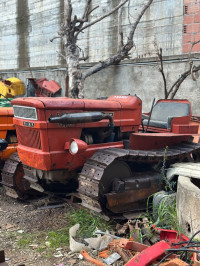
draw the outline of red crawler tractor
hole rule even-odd
[[[177,161],[197,160],[200,149],[200,145],[188,141],[192,136],[198,132],[198,126],[188,124],[192,115],[190,103],[186,100],[160,100],[154,105],[151,114],[146,114],[142,119],[142,101],[136,96],[124,96],[116,95],[104,100],[96,100],[61,98],[19,98],[12,101],[18,140],[18,153],[23,165],[25,173],[24,179],[29,181],[31,188],[41,191],[47,190],[56,184],[71,184],[77,181],[77,190],[83,205],[98,212],[103,212],[109,215],[144,209],[147,197],[161,188],[162,178],[160,172],[164,159],[166,166]]]

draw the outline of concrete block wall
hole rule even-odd
[[[62,64],[62,61],[56,51],[61,52],[61,46],[60,41],[52,45],[50,39],[56,35],[60,27],[62,16],[64,0],[57,1],[43,0],[1,0],[0,3],[0,70],[16,69],[20,71],[25,69],[29,69],[29,65],[32,67],[38,67],[40,68],[53,66]]]
[[[0,0],[0,70],[16,69],[20,70],[28,69],[28,66],[40,68],[45,67],[64,65],[63,58],[58,54],[63,52],[63,48],[59,39],[56,39],[52,44],[49,40],[56,36],[62,22],[64,9],[64,0],[55,1],[45,0]],[[176,55],[182,53],[182,22],[183,18],[182,13],[183,0],[154,0],[152,4],[143,17],[136,31],[134,40],[136,47],[132,52],[132,58],[139,57],[139,58],[155,56],[155,50],[154,43],[163,48],[163,55]],[[97,62],[104,59],[116,53],[118,47],[117,43],[118,17],[117,12],[86,30],[80,35],[78,44],[89,57],[88,62]],[[143,6],[143,1],[138,0],[130,1],[130,6],[124,6],[123,21],[124,38],[126,39],[130,30],[130,21],[133,22],[137,17]],[[92,8],[99,5],[100,7],[93,12],[91,16],[91,21],[109,11],[119,3],[119,0],[102,0],[100,5],[98,0],[92,0]],[[72,2],[74,9],[74,13],[81,17],[86,0],[74,0]]]
[[[154,0],[152,4],[143,17],[136,30],[134,40],[136,47],[131,53],[132,58],[141,58],[154,57],[156,52],[154,44],[155,43],[160,47],[162,47],[164,56],[182,54],[182,35],[183,13],[183,0]],[[116,53],[118,47],[117,42],[118,38],[117,33],[118,17],[117,13],[115,13],[98,23],[94,25],[86,31],[80,36],[79,47],[83,48],[89,56],[88,62],[97,62],[106,59],[107,57]],[[144,1],[138,0],[130,1],[130,6],[125,6],[123,9],[123,28],[125,41],[128,36],[130,29],[130,22],[134,22],[144,5]],[[92,20],[110,10],[120,2],[116,0],[102,0],[100,6],[92,15]],[[94,0],[92,3],[92,7],[99,5],[99,0]],[[76,13],[80,12],[79,6],[74,5]]]
[[[117,66],[112,66],[88,78],[85,83],[85,96],[89,98],[108,96],[112,94],[137,94],[143,101],[144,111],[149,111],[152,99],[163,97],[163,83],[155,57],[155,42],[158,47],[162,47],[165,58],[164,65],[168,87],[172,85],[184,71],[188,69],[187,54],[192,41],[200,35],[200,30],[196,33],[198,26],[199,0],[155,0],[145,14],[137,28],[134,39],[137,48],[132,50],[132,59],[128,62],[122,62]],[[50,39],[54,37],[58,31],[63,18],[64,6],[64,0],[51,1],[47,0],[0,0],[0,76],[4,78],[15,76],[21,79],[26,83],[26,79],[31,76],[29,64],[34,77],[40,78],[45,76],[49,79],[54,79],[63,87],[62,95],[65,95],[65,83],[67,72],[64,60],[58,53],[64,54],[63,47],[58,38],[51,44]],[[80,36],[78,44],[89,57],[88,61],[82,64],[83,71],[93,64],[114,54],[117,50],[117,29],[118,17],[116,13],[83,32]],[[181,86],[181,91],[177,94],[177,98],[188,98],[192,103],[193,109],[196,114],[200,114],[200,86],[199,81],[194,81],[189,77]],[[132,0],[129,7],[124,7],[123,25],[124,35],[127,39],[129,28],[129,20],[134,21],[141,9],[144,1],[138,0]],[[92,0],[92,7],[99,6],[92,15],[92,20],[103,14],[118,4],[120,0]],[[86,0],[72,0],[74,8],[74,14],[81,16]],[[196,55],[195,64],[199,64],[200,57]],[[183,32],[185,24],[191,32]],[[199,45],[195,45],[196,52],[200,50]],[[188,5],[187,14],[183,10]],[[128,11],[130,15],[127,19]]]

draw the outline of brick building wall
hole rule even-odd
[[[189,53],[191,49],[192,43],[199,41],[200,41],[200,0],[184,0],[184,7],[183,11],[184,13],[183,32],[183,53]],[[197,44],[193,46],[192,52],[199,52],[200,50],[200,43],[197,43]]]

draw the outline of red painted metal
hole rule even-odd
[[[160,102],[166,102],[185,103],[189,105],[189,107],[190,111],[188,116],[180,117],[174,117],[172,120],[171,125],[171,129],[160,128],[148,126],[148,132],[152,132],[165,133],[172,132],[178,134],[197,134],[198,130],[197,127],[189,126],[188,126],[191,119],[192,115],[191,105],[189,101],[185,99],[177,100],[179,99],[171,100],[165,99],[161,99],[157,101],[156,104]],[[150,113],[145,113],[143,114],[149,116]],[[140,126],[140,130],[142,130],[142,126]],[[146,125],[144,128],[146,129]]]
[[[74,155],[70,148],[70,146],[73,141],[76,142],[76,143],[78,147],[77,155],[79,152],[79,154],[87,150],[88,146],[87,143],[79,139],[71,139],[69,143],[69,151],[72,155]],[[68,145],[66,145],[66,142],[65,144],[67,147]]]
[[[121,142],[117,142],[100,144],[88,145],[88,148],[84,153],[75,155],[71,155],[69,151],[64,151],[64,146],[61,151],[47,152],[40,150],[21,145],[21,144],[17,146],[17,150],[20,158],[23,163],[29,166],[34,168],[43,170],[45,171],[57,169],[62,169],[75,170],[83,166],[87,159],[91,157],[97,150],[111,148],[118,148],[123,149],[124,146],[122,140]]]
[[[39,97],[47,97],[53,95],[61,89],[60,85],[55,81],[53,80],[49,81],[45,78],[44,78],[37,80],[38,79],[34,79],[34,82],[38,85],[35,88],[36,96]]]
[[[171,247],[168,243],[164,241],[161,241],[145,249],[141,252],[132,258],[129,262],[124,265],[127,266],[146,266],[152,264],[150,263],[158,259],[163,255],[165,254],[165,250],[171,248]]]
[[[35,131],[37,131],[40,137],[40,144],[31,148],[29,144],[25,146],[22,137],[19,141],[18,150],[20,158],[24,164],[37,169],[45,170],[64,169],[73,170],[82,167],[86,160],[94,154],[98,149],[106,149],[111,147],[124,148],[122,141],[88,145],[87,149],[84,153],[73,155],[71,155],[68,149],[69,145],[66,143],[73,139],[80,139],[81,135],[83,129],[96,128],[107,128],[109,123],[107,119],[98,122],[86,123],[82,123],[71,125],[53,124],[49,123],[48,118],[51,116],[59,116],[65,113],[70,113],[92,111],[100,111],[104,113],[108,113],[113,116],[115,127],[119,127],[121,132],[128,132],[133,131],[137,132],[141,121],[141,114],[142,102],[137,96],[112,96],[105,100],[72,99],[64,97],[54,98],[17,98],[12,101],[12,105],[28,106],[37,108],[38,120],[30,120],[26,119],[27,122],[33,122],[35,127],[29,127],[24,125],[24,119],[14,118],[17,130],[21,132],[25,129],[28,135],[36,135]]]
[[[179,245],[172,245],[172,243],[177,243],[182,242],[189,241],[189,238],[175,230],[170,230],[166,229],[158,228],[154,225],[153,224],[152,229],[153,233],[155,231],[160,234],[160,240],[164,240],[165,241],[171,245],[171,248],[180,248],[186,245],[187,245],[187,243]]]
[[[97,122],[73,124],[69,124],[65,125],[57,123],[49,123],[48,119],[51,115],[53,117],[60,116],[65,113],[69,113],[98,111],[112,115],[115,127],[122,133],[136,132],[130,135],[130,143],[131,149],[152,149],[162,147],[179,142],[188,140],[190,133],[190,127],[186,127],[186,121],[191,115],[186,118],[175,118],[173,126],[177,132],[184,123],[184,134],[175,134],[166,131],[164,134],[149,134],[137,133],[142,120],[142,101],[136,96],[128,96],[114,95],[105,100],[73,99],[64,97],[54,98],[48,98],[44,97],[36,98],[19,98],[12,100],[12,105],[35,107],[37,111],[38,120],[25,119],[26,122],[30,122],[34,126],[30,127],[24,123],[24,119],[18,118],[14,118],[14,122],[19,136],[18,152],[22,163],[34,168],[44,170],[68,169],[69,171],[77,169],[83,166],[87,159],[91,157],[97,150],[111,148],[111,147],[124,148],[122,141],[111,142],[88,145],[84,152],[72,155],[69,150],[70,140],[75,139],[80,140],[83,129],[92,130],[96,129],[96,135],[100,129],[107,128],[109,123],[108,118]],[[189,102],[186,100],[174,100],[178,102]],[[166,102],[172,100],[163,100]]]
[[[135,252],[140,252],[148,248],[149,246],[135,241],[121,238],[119,242],[119,246],[127,250],[131,250]]]
[[[183,141],[187,141],[190,138],[191,134],[175,134],[168,132],[170,133],[132,133],[130,136],[130,147],[131,149],[140,150],[150,150],[155,149],[164,148],[167,146],[173,145],[177,143],[179,143]]]

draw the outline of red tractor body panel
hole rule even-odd
[[[136,150],[150,150],[164,148],[167,146],[171,146],[181,142],[188,141],[191,135],[185,134],[187,135],[182,134],[166,133],[132,133],[130,136],[130,148]]]
[[[60,116],[67,113],[76,113],[96,111],[97,110],[112,115],[114,121],[115,127],[119,128],[121,132],[137,132],[141,122],[142,102],[137,96],[113,96],[105,100],[88,100],[65,98],[60,97],[58,98],[19,98],[12,101],[13,105],[21,108],[28,107],[36,108],[37,116],[35,120],[27,118],[19,117],[15,114],[14,122],[16,125],[18,140],[18,150],[19,156],[23,164],[27,165],[34,168],[44,170],[66,169],[71,170],[82,167],[85,161],[92,156],[94,152],[100,149],[111,147],[123,148],[123,143],[119,141],[104,143],[97,143],[88,145],[88,149],[83,154],[72,155],[66,148],[69,142],[72,138],[80,140],[83,129],[92,130],[97,133],[99,129],[108,127],[109,121],[105,119],[97,122],[88,123],[70,124],[65,125],[57,123],[53,124],[48,121],[49,117],[53,117]]]

